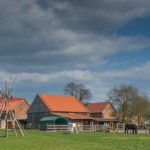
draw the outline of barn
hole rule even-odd
[[[30,107],[27,113],[28,117],[28,123],[34,125],[32,126],[38,127],[39,123],[40,120],[45,117],[54,117],[59,116],[66,117],[69,121],[70,122],[74,122],[79,125],[81,125],[92,124],[93,120],[89,115],[89,111],[88,110],[76,97],[72,96],[57,95],[49,94],[37,94]]]

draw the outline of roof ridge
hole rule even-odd
[[[51,96],[49,95],[53,96],[57,96],[70,97],[68,96],[72,97],[74,96],[68,95],[57,94],[53,94],[43,93],[39,93],[36,95],[47,95]]]

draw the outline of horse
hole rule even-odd
[[[128,130],[132,130],[133,135],[134,133],[137,134],[137,125],[135,124],[126,124],[125,127],[125,134],[126,132],[128,135]]]

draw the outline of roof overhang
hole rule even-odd
[[[51,113],[54,115],[59,116],[63,116],[70,119],[83,120],[90,120],[88,119],[93,120],[93,118],[88,116],[83,115],[74,113]]]
[[[119,122],[119,119],[115,118],[93,118],[93,120],[100,122]]]

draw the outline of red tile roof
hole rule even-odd
[[[21,103],[19,102],[21,102],[26,99],[22,98],[19,98],[11,97],[13,98],[8,98],[8,102],[10,106],[11,109],[13,109]],[[1,105],[3,101],[1,96],[0,98],[0,105]]]
[[[79,114],[71,113],[51,113],[54,115],[59,116],[63,116],[67,118],[74,119],[83,119],[81,120],[88,119],[92,119],[93,121],[93,118],[91,117]]]
[[[87,105],[87,109],[91,112],[89,113],[96,113],[103,112],[106,107],[109,103],[110,102],[99,102],[97,103],[90,103]]]
[[[89,112],[87,108],[82,104],[82,102],[75,97],[73,96],[65,96],[59,95],[43,94],[38,94],[38,95],[40,98],[45,104],[49,109],[49,110],[57,112]]]

